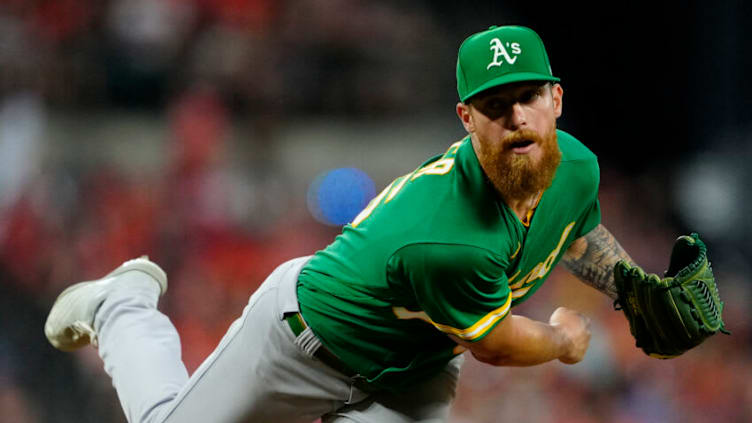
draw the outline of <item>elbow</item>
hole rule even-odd
[[[514,361],[513,352],[515,351],[514,346],[506,343],[490,342],[494,339],[489,337],[475,343],[467,345],[468,348],[475,359],[482,363],[494,366],[507,366],[514,365]]]
[[[512,364],[509,358],[503,354],[483,352],[479,352],[471,350],[471,353],[475,359],[485,364],[488,364],[494,366],[507,366]]]

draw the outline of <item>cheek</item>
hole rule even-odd
[[[535,121],[534,125],[534,130],[541,139],[544,140],[549,136],[551,127],[550,120],[544,118],[540,118]]]
[[[504,134],[504,130],[498,123],[494,121],[487,120],[484,122],[476,124],[475,128],[477,134],[487,140],[498,140],[502,138]]]

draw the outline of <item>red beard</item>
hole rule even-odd
[[[512,200],[524,200],[546,189],[550,186],[561,159],[561,153],[558,147],[555,124],[542,136],[534,131],[526,129],[517,131],[507,136],[499,142],[479,143],[478,158],[486,174],[502,197],[508,202]],[[512,152],[513,144],[524,141],[532,141],[539,145],[542,151],[540,159],[536,161],[529,155],[516,154]]]

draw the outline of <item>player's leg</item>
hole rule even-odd
[[[90,339],[99,343],[99,352],[111,377],[127,417],[130,422],[235,422],[247,419],[289,421],[309,421],[340,407],[354,396],[349,381],[342,375],[304,354],[295,344],[295,337],[280,314],[280,302],[297,304],[294,298],[294,282],[305,260],[295,260],[281,265],[262,285],[252,297],[241,318],[234,323],[218,347],[189,380],[180,358],[179,336],[169,320],[155,309],[158,296],[166,287],[166,277],[156,265],[144,259],[136,259],[136,265],[126,263],[102,280],[78,284],[63,292],[51,311],[45,331],[52,344],[61,349],[69,350],[86,345]],[[287,281],[287,295],[280,295],[278,287],[281,281]]]
[[[344,423],[348,422],[369,423],[389,422],[394,423],[423,422],[445,422],[448,418],[451,404],[454,398],[461,365],[464,360],[464,356],[458,356],[450,362],[444,370],[433,378],[405,392],[397,394],[385,393],[379,393],[373,394],[362,402],[345,406],[334,412],[322,417],[322,423]]]
[[[188,373],[181,359],[181,346],[179,336],[171,321],[157,309],[157,295],[148,289],[148,276],[138,272],[129,272],[119,276],[118,287],[111,292],[97,313],[95,327],[99,337],[99,354],[118,394],[123,409],[130,422],[150,421],[162,405],[171,402],[188,379]]]
[[[174,327],[166,316],[156,310],[158,296],[167,289],[167,277],[159,267],[145,258],[140,258],[128,261],[100,280],[76,284],[63,291],[53,306],[45,326],[45,334],[54,346],[66,352],[90,344],[99,345],[99,353],[103,360],[107,373],[111,376],[122,406],[129,421],[142,421],[153,415],[159,406],[172,400],[188,379],[188,374],[181,360],[179,337]]]
[[[308,423],[342,406],[351,399],[353,392],[348,378],[305,354],[296,343],[296,338],[284,317],[286,303],[296,308],[295,285],[299,271],[308,258],[302,258],[285,263],[276,269],[252,296],[241,317],[235,321],[217,348],[197,370],[173,403],[161,412],[158,421],[173,422],[216,422],[267,421]]]

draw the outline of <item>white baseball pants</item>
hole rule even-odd
[[[350,379],[312,357],[296,344],[296,338],[284,318],[287,313],[298,311],[296,283],[299,272],[310,257],[303,257],[281,264],[251,297],[240,318],[233,323],[217,347],[190,378],[182,361],[179,335],[169,319],[156,309],[159,288],[145,273],[128,272],[119,276],[107,298],[96,314],[95,325],[99,338],[99,353],[110,376],[129,422],[172,423],[298,422],[307,423],[321,418],[323,423],[338,422],[433,422],[446,421],[458,378],[462,355],[452,361],[441,374],[407,392],[397,395],[386,393],[368,394],[354,387]]]

